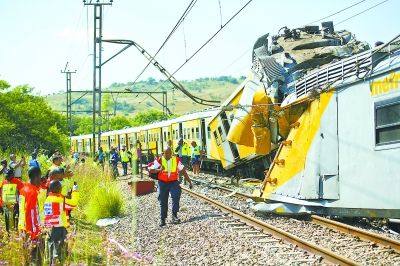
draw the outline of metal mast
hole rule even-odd
[[[101,127],[102,123],[101,100],[101,77],[102,55],[102,34],[103,6],[108,5],[112,5],[112,0],[108,3],[101,2],[98,0],[94,1],[90,1],[87,4],[85,0],[83,2],[85,6],[90,6],[90,5],[94,7],[94,23],[93,27],[94,31],[93,59],[93,118],[92,125],[93,137],[92,150],[93,156],[96,151],[96,147],[100,145],[101,141]],[[96,121],[96,115],[97,117],[97,124]],[[96,133],[97,135],[97,142],[96,139]]]
[[[64,70],[61,70],[61,73],[65,73],[66,75],[66,85],[67,99],[66,108],[67,108],[66,112],[67,128],[69,131],[70,140],[69,142],[71,145],[72,129],[72,105],[71,101],[72,83],[71,74],[76,73],[76,70],[74,71],[67,70],[68,65],[68,61],[65,66]]]

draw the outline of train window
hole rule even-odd
[[[213,134],[217,145],[218,147],[220,145],[220,141],[216,130],[214,132],[213,130]]]
[[[164,138],[164,141],[166,141],[166,134],[165,130],[163,134]]]
[[[186,135],[187,131],[185,127],[184,132],[184,139],[187,139],[187,133]]]
[[[211,131],[210,127],[207,127],[207,133],[208,139],[211,139]]]
[[[190,128],[187,130],[187,133],[188,137],[187,135],[188,139],[191,139]]]
[[[219,125],[218,130],[218,131],[221,137],[221,141],[224,142],[225,141],[225,137],[221,127]]]
[[[200,128],[196,127],[196,138],[199,139],[200,139],[200,134],[199,129]]]
[[[376,144],[378,145],[387,144],[400,141],[400,102],[395,102],[397,103],[393,103],[381,106],[377,106],[375,111],[376,131]]]
[[[171,138],[175,139],[175,130],[172,130],[172,133],[173,137]]]
[[[171,135],[169,131],[168,130],[167,136],[168,134],[168,140],[172,139],[171,138]]]

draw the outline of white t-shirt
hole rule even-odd
[[[22,177],[22,167],[20,166],[16,167],[17,163],[18,162],[12,161],[11,161],[9,166],[14,170],[14,176],[17,177]]]
[[[155,160],[153,165],[149,168],[152,169],[158,169],[162,166],[161,165],[157,160]],[[167,160],[167,165],[168,177],[170,176],[171,170],[172,166],[171,168],[171,160]],[[182,171],[184,169],[184,165],[179,161],[178,166],[177,164],[178,171]]]

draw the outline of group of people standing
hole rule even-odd
[[[175,150],[175,154],[179,157],[183,165],[187,167],[192,166],[192,170],[194,175],[198,175],[200,171],[201,163],[201,150],[200,146],[195,142],[197,141],[192,141],[190,146],[181,138],[178,143],[178,145]]]
[[[38,153],[33,151],[32,158],[28,164],[28,182],[23,181],[24,168],[26,167],[26,160],[22,157],[18,162],[15,155],[11,154],[9,163],[5,160],[1,161],[2,168],[0,170],[0,174],[4,174],[4,180],[0,182],[0,212],[5,218],[6,230],[10,233],[18,230],[23,236],[26,242],[30,244],[31,251],[30,256],[26,261],[31,261],[36,265],[41,265],[43,261],[44,244],[46,241],[50,265],[57,263],[63,263],[64,256],[66,251],[65,242],[67,235],[67,228],[71,226],[69,219],[73,208],[77,205],[79,197],[78,187],[76,183],[72,184],[69,178],[74,174],[68,166],[64,164],[62,155],[56,151],[50,159],[52,163],[51,167],[46,171],[46,175],[42,176],[42,171],[41,166],[37,159]]]
[[[137,145],[136,156],[135,158],[132,152],[128,149],[126,145],[122,145],[121,149],[119,150],[111,146],[109,161],[112,171],[114,177],[119,177],[118,164],[120,161],[123,169],[123,176],[128,175],[128,165],[132,169],[132,173],[135,166],[136,170],[135,174],[137,174],[139,167],[141,155],[141,145],[139,141],[137,141]],[[100,147],[98,152],[96,156],[100,162],[100,157],[103,157],[104,159],[108,158],[103,155],[104,153],[102,148]],[[136,159],[136,166],[133,165],[135,159]],[[104,161],[102,161],[102,165],[104,165]]]

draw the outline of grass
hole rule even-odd
[[[72,212],[72,226],[69,230],[72,236],[68,241],[69,255],[66,259],[66,264],[71,265],[102,265],[106,264],[107,256],[105,234],[102,229],[95,226],[95,222],[100,218],[116,216],[121,215],[123,208],[123,197],[119,192],[116,183],[107,170],[103,172],[100,167],[95,165],[91,160],[87,160],[86,164],[73,167],[74,173],[72,180],[78,183],[80,194],[80,200],[78,205]],[[4,217],[0,215],[0,266],[7,262],[7,265],[22,265],[29,261],[29,257],[27,253],[26,244],[27,244],[17,232],[12,232],[9,237],[5,229]],[[42,169],[46,169],[51,164],[45,161],[41,163]],[[0,158],[7,158],[2,154],[0,153]],[[25,177],[25,181],[27,176],[25,171]]]

